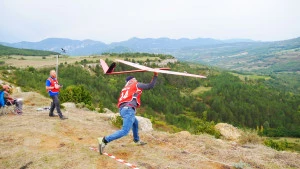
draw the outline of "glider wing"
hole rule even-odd
[[[201,78],[206,78],[206,76],[199,75],[186,73],[180,72],[171,71],[158,69],[146,67],[146,66],[141,65],[126,61],[122,60],[115,60],[117,61],[124,64],[140,69],[145,71],[156,72],[167,74],[170,74],[184,76],[194,77]]]
[[[100,59],[100,64],[104,72],[104,74],[110,75],[115,74],[125,74],[129,73],[142,72],[146,72],[149,71],[144,69],[132,70],[118,72],[114,72],[114,68],[116,67],[116,63],[114,62],[108,67],[107,63],[104,60]],[[164,70],[168,70],[171,68],[159,68],[157,69]],[[130,61],[129,63],[131,63]],[[147,66],[146,68],[148,68]]]

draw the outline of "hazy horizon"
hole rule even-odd
[[[198,0],[166,0],[162,1],[156,0],[150,1],[142,0],[114,1],[94,0],[78,1],[66,0],[60,1],[56,0],[48,1],[28,0],[24,1],[12,0],[0,0],[1,19],[0,28],[0,41],[10,43],[25,41],[32,42],[37,42],[49,38],[64,38],[76,40],[82,40],[89,39],[102,42],[108,44],[115,42],[125,41],[134,37],[141,38],[159,38],[166,37],[171,39],[190,38],[188,39],[205,38],[210,38],[219,40],[238,39],[250,39],[256,41],[274,41],[285,40],[300,37],[300,10],[297,9],[300,5],[300,1],[296,0],[226,0],[227,1],[217,0],[206,1]]]
[[[153,39],[168,38],[174,40],[184,39],[186,37],[178,38],[161,37],[155,38],[144,38],[134,37],[124,40],[120,41],[116,41],[108,43],[106,43],[100,40],[89,39],[85,39],[79,40],[80,39],[75,39],[60,37],[51,37],[43,39],[36,41],[24,41],[12,42],[8,42],[0,41],[0,42],[12,44],[15,43],[28,42],[33,43],[40,42],[47,39],[63,39],[76,40],[81,41],[90,40],[104,43],[108,45],[112,43],[119,43],[117,42],[127,41],[134,38],[145,39]],[[239,38],[235,38],[233,39],[214,39],[216,40],[226,41],[227,40],[251,40],[253,39]],[[300,37],[295,37],[293,38],[279,40],[275,40],[277,41],[288,40],[298,38]],[[258,41],[252,40],[255,42],[275,42],[273,41],[264,41],[256,40]],[[197,39],[202,38],[200,37],[198,38],[186,38],[192,40],[194,39]],[[215,38],[204,38],[207,39],[213,39]]]

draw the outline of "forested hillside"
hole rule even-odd
[[[60,53],[55,52],[40,50],[24,49],[16,48],[0,45],[0,56],[18,55],[29,56],[43,56],[56,55]]]
[[[169,63],[168,65],[172,70],[200,74],[208,76],[208,79],[200,79],[170,75],[159,74],[158,82],[155,88],[149,91],[144,91],[142,98],[142,107],[137,111],[144,116],[150,118],[156,127],[162,129],[172,131],[187,130],[195,134],[204,132],[218,136],[213,127],[216,122],[227,122],[239,127],[246,127],[254,129],[259,129],[260,134],[271,136],[285,136],[300,137],[300,95],[287,90],[281,90],[283,84],[271,85],[270,81],[273,77],[251,78],[240,78],[235,74],[195,64],[189,64],[180,62],[173,64]],[[117,112],[116,104],[120,89],[124,86],[126,75],[111,76],[103,75],[102,70],[97,63],[96,67],[87,66],[83,67],[79,65],[86,65],[89,60],[83,60],[73,65],[65,63],[59,65],[59,81],[64,87],[61,93],[61,99],[64,101],[69,101],[64,98],[68,92],[63,93],[75,87],[77,91],[85,93],[87,99],[77,101],[91,100],[84,103],[91,109],[105,107]],[[6,78],[27,90],[36,90],[46,95],[45,86],[45,81],[49,74],[50,68],[37,69],[30,67],[25,70],[24,69],[14,68],[13,73],[7,72],[5,67],[2,67],[2,73]],[[133,74],[140,82],[149,83],[152,77],[152,73],[147,72]],[[159,55],[153,55],[147,55],[148,66],[155,66],[153,62],[156,60]],[[132,61],[138,60],[143,56],[128,58],[127,54],[122,56],[124,59]],[[127,70],[132,68],[119,64],[116,70]],[[113,61],[108,59],[105,61],[109,64]],[[145,60],[139,63],[144,64]],[[167,57],[162,54],[162,58]]]
[[[275,88],[274,88],[266,84],[267,80],[260,79],[255,81],[246,79],[245,81],[240,80],[239,78],[227,73],[221,73],[221,74],[210,79],[212,89],[202,95],[204,100],[203,104],[211,106],[208,110],[208,120],[216,120],[225,121],[237,126],[245,126],[255,128],[256,126],[265,129],[261,131],[270,136],[282,136],[287,135],[299,137],[300,111],[300,97],[290,92]]]

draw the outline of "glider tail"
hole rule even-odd
[[[100,64],[104,72],[105,75],[108,69],[109,69],[108,66],[104,60],[100,59]]]
[[[100,64],[104,72],[104,74],[108,74],[113,72],[116,65],[116,64],[114,61],[108,68],[108,66],[104,60],[100,59]]]

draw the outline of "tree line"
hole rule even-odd
[[[101,54],[103,55],[107,55],[112,57],[116,57],[117,55],[117,57],[128,58],[132,58],[147,57],[159,57],[161,59],[171,59],[175,58],[171,55],[163,54],[158,54],[142,53],[138,52],[134,53],[113,53],[105,52]]]
[[[0,45],[0,56],[18,55],[27,56],[46,56],[53,55],[57,55],[60,53],[55,52],[39,50],[26,49],[22,49],[10,47],[2,45]]]

